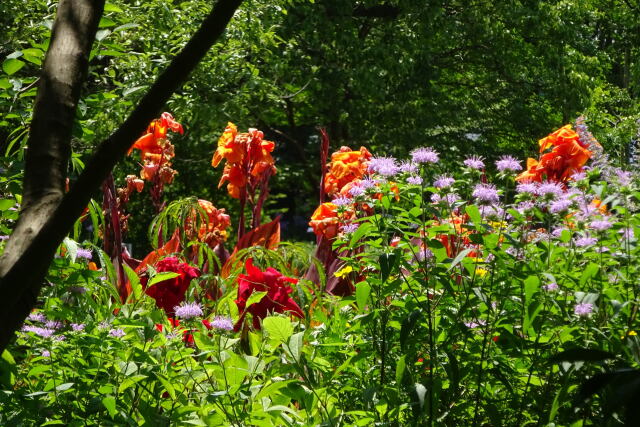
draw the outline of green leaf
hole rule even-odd
[[[67,237],[65,237],[63,241],[63,243],[67,250],[67,253],[72,262],[75,262],[77,256],[78,244],[73,240]]]
[[[117,414],[115,397],[111,396],[106,396],[106,397],[102,399],[102,403],[107,410],[111,418],[113,419],[116,414]]]
[[[398,260],[398,253],[394,251],[394,252],[382,254],[379,258],[379,262],[381,273],[381,278],[382,282],[386,282],[386,281],[392,272]]]
[[[598,273],[599,269],[599,265],[594,263],[590,263],[584,270],[581,276],[579,281],[580,285],[585,285],[587,281],[593,277]]]
[[[360,311],[363,312],[365,308],[370,295],[371,287],[368,282],[361,282],[356,285],[356,302]]]
[[[300,361],[301,354],[301,350],[303,347],[304,332],[299,332],[291,336],[289,340],[288,347],[290,353],[292,357],[295,361]]]
[[[351,236],[349,244],[349,247],[354,247],[355,243],[359,241],[362,237],[369,233],[372,227],[372,223],[365,222],[360,224],[358,228]]]
[[[0,199],[0,211],[5,211],[14,206],[16,203],[15,199],[10,198],[8,199]]]
[[[524,281],[525,299],[526,303],[530,302],[533,295],[540,290],[540,281],[537,276],[530,276]]]
[[[263,320],[262,326],[264,331],[266,331],[269,337],[273,340],[277,341],[278,343],[282,342],[286,342],[293,333],[293,326],[290,319],[288,317],[280,316],[269,316]]]
[[[448,271],[450,271],[454,268],[471,252],[475,250],[475,249],[470,248],[464,250],[459,253],[450,265],[448,269]]]
[[[162,273],[158,273],[151,278],[147,284],[147,287],[149,287],[159,282],[160,282],[174,278],[179,276],[181,274],[174,272],[160,272]]]
[[[7,89],[13,87],[13,85],[9,80],[9,79],[5,77],[6,78],[0,78],[0,89]]]
[[[252,305],[253,304],[258,303],[266,296],[268,292],[266,291],[254,291],[247,300],[246,304],[245,309]]]
[[[139,300],[142,296],[142,288],[139,277],[136,272],[129,267],[125,262],[122,265],[130,284],[133,291],[133,295],[136,300]]]
[[[475,226],[479,226],[482,222],[480,212],[477,206],[473,205],[468,205],[465,207],[465,211]]]
[[[70,382],[71,383],[64,383],[55,387],[56,390],[59,391],[64,391],[69,389],[75,384]]]
[[[119,7],[114,4],[110,3],[105,3],[104,8],[104,12],[109,12],[120,13],[124,11]]]
[[[402,355],[399,359],[396,365],[396,370],[395,374],[396,378],[396,382],[398,386],[402,383],[402,379],[403,379],[406,368],[406,355]]]
[[[12,59],[7,59],[3,62],[2,67],[4,72],[9,75],[12,75],[21,69],[26,64],[22,61],[17,59],[11,58]]]

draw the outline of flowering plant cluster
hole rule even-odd
[[[640,301],[637,287],[640,221],[637,176],[613,166],[581,118],[574,131],[567,125],[539,141],[540,159],[529,161],[525,171],[520,160],[507,154],[492,161],[479,155],[467,156],[455,168],[433,147],[416,147],[405,161],[343,147],[328,157],[328,136],[324,134],[321,198],[309,224],[317,239],[313,257],[307,246],[279,243],[277,221],[261,225],[259,220],[243,235],[226,263],[220,255],[232,218],[206,200],[170,204],[158,218],[182,211],[175,222],[154,221],[172,235],[141,261],[125,258],[129,291],[121,301],[112,283],[116,273],[106,252],[68,239],[50,271],[48,296],[27,320],[15,343],[0,361],[0,422],[10,425],[21,420],[67,423],[246,425],[572,425],[576,423],[605,425],[625,416],[619,406],[627,397],[605,402],[606,396],[636,396],[639,348],[637,316]],[[274,172],[273,145],[256,129],[242,134],[229,123],[214,154],[215,165],[226,159],[222,182],[240,201],[260,205],[269,175]],[[589,404],[578,390],[603,392]]]

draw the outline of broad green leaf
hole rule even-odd
[[[295,361],[300,361],[301,351],[303,347],[304,332],[299,332],[293,335],[292,335],[289,341],[288,345],[288,349],[291,355]]]
[[[65,237],[63,241],[63,243],[67,250],[67,254],[73,263],[74,262],[75,262],[77,256],[78,244],[73,240],[67,237]]]
[[[133,293],[134,298],[139,301],[142,295],[142,286],[139,278],[136,272],[129,267],[126,263],[121,264],[130,283]]]
[[[465,211],[475,226],[479,226],[482,222],[480,212],[477,206],[473,205],[468,205],[465,207]]]
[[[150,287],[155,284],[160,282],[174,278],[179,276],[181,274],[174,272],[160,272],[162,273],[158,273],[151,278],[147,284],[147,287]]]
[[[540,279],[536,276],[530,276],[524,281],[525,299],[525,303],[528,304],[531,300],[533,295],[540,290]]]
[[[21,69],[25,64],[24,62],[18,59],[11,58],[5,60],[2,65],[3,70],[6,74],[11,75],[12,75]]]
[[[286,342],[293,333],[293,326],[290,319],[288,317],[280,316],[269,316],[263,320],[262,324],[263,330],[267,332],[268,336],[273,340],[277,341],[278,343],[282,342]]]
[[[107,396],[101,400],[104,406],[107,410],[111,418],[113,419],[116,414],[117,414],[115,397],[111,396]]]
[[[247,300],[246,304],[245,309],[252,305],[253,304],[258,303],[266,296],[268,292],[266,291],[254,291]]]
[[[371,287],[368,282],[363,281],[356,285],[356,302],[360,311],[363,312],[365,308],[370,295]]]
[[[402,383],[402,379],[403,379],[406,368],[406,355],[402,355],[398,360],[396,364],[396,370],[395,374],[396,380],[397,385],[400,386]]]

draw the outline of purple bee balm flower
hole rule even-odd
[[[396,159],[389,157],[379,157],[373,158],[369,161],[369,171],[374,172],[380,175],[385,176],[391,176],[395,175],[400,171],[399,167],[396,162]]]
[[[62,327],[62,322],[53,320],[48,320],[45,322],[45,326],[46,328],[55,329],[53,330],[58,329]]]
[[[9,239],[9,236],[7,235],[0,235],[0,241],[5,241]]]
[[[103,321],[98,325],[98,329],[103,330],[110,328],[111,325],[110,324],[108,321]]]
[[[41,357],[45,357],[47,358],[51,357],[50,351],[46,350],[43,350],[41,354],[43,356]]]
[[[565,198],[557,200],[556,200],[551,203],[549,207],[550,212],[558,214],[564,212],[565,212],[570,208],[573,203],[572,200],[569,200]]]
[[[550,292],[558,291],[559,287],[556,282],[553,282],[542,286],[543,290]]]
[[[371,188],[375,188],[377,186],[378,182],[377,180],[373,179],[370,177],[366,177],[359,182],[359,186],[364,189],[366,190]]]
[[[597,239],[593,237],[585,236],[584,237],[576,238],[574,242],[576,247],[586,247],[595,245],[597,243]]]
[[[585,171],[578,171],[580,172],[575,172],[571,177],[572,180],[578,182],[576,181],[581,181],[587,178]]]
[[[406,179],[407,183],[414,185],[421,185],[423,181],[423,179],[419,176],[411,176]]]
[[[535,208],[535,203],[531,201],[527,200],[527,201],[520,202],[516,207],[516,209],[519,213],[523,215]]]
[[[78,248],[76,254],[77,258],[83,258],[89,260],[93,259],[92,258],[92,251],[89,249]]]
[[[50,337],[54,334],[55,330],[54,329],[39,327],[30,325],[27,325],[23,326],[22,331],[27,332],[31,332],[37,335],[45,338],[49,338]]]
[[[234,326],[231,318],[227,317],[218,316],[211,322],[211,326],[214,328],[229,331],[233,330]]]
[[[55,335],[57,336],[53,336],[53,340],[60,342],[67,340],[65,339],[67,338],[63,335]]]
[[[29,314],[28,319],[29,320],[35,322],[40,322],[42,323],[46,321],[46,319],[45,315],[40,312],[33,312]]]
[[[415,253],[415,257],[416,261],[420,262],[424,262],[426,260],[432,259],[434,255],[433,255],[432,251],[428,248],[418,248]]]
[[[415,163],[409,162],[403,162],[399,167],[399,171],[412,174],[417,172],[418,167]]]
[[[553,199],[561,197],[564,193],[564,190],[562,186],[555,182],[547,181],[540,183],[537,187],[536,194],[541,197],[548,199]]]
[[[627,186],[630,185],[632,176],[630,172],[622,170],[623,169],[616,168],[615,171],[616,176],[619,184],[623,186]]]
[[[495,206],[483,206],[480,211],[481,211],[481,215],[484,219],[488,219],[501,220],[503,215],[504,215],[504,210],[503,208],[497,205],[493,205]]]
[[[595,252],[600,253],[605,253],[610,251],[611,250],[607,247],[605,246],[601,246],[603,247],[599,247],[595,248]]]
[[[71,326],[72,330],[78,332],[83,331],[85,328],[85,324],[80,324],[72,323]]]
[[[354,185],[349,191],[349,194],[353,197],[357,197],[362,195],[365,193],[365,189],[362,187],[358,185]]]
[[[450,187],[455,183],[455,179],[447,175],[439,175],[434,183],[434,187],[442,189]]]
[[[462,161],[465,166],[470,168],[479,170],[484,168],[485,166],[484,161],[483,163],[483,158],[478,156],[471,156]]]
[[[351,223],[341,227],[341,231],[346,234],[350,234],[354,232],[359,228],[359,224],[355,223]]]
[[[464,322],[464,325],[471,329],[477,328],[477,327],[486,325],[486,321],[480,319],[476,322],[477,321]]]
[[[435,163],[439,162],[439,156],[436,151],[429,147],[423,147],[415,149],[411,153],[412,161],[416,163]]]
[[[478,202],[485,203],[497,203],[499,200],[499,195],[497,190],[494,185],[481,183],[482,184],[477,184],[474,188],[472,195]]]
[[[503,156],[498,160],[496,162],[496,166],[499,172],[503,172],[507,171],[508,172],[514,172],[522,170],[522,166],[518,160],[511,156]]]
[[[625,239],[629,240],[634,238],[635,237],[633,228],[624,228],[618,231],[622,235],[623,239]]]
[[[459,200],[460,200],[460,197],[455,193],[449,193],[444,196],[443,199],[448,205],[452,205]]]
[[[590,303],[579,303],[574,306],[574,314],[578,316],[587,316],[592,313],[594,309],[594,305]]]
[[[522,182],[517,185],[516,190],[519,194],[525,194],[535,195],[537,192],[537,184],[534,182]]]
[[[120,328],[114,328],[109,331],[109,335],[116,338],[120,338],[125,336],[126,334],[124,330]]]
[[[179,306],[174,307],[176,317],[183,319],[189,319],[197,317],[203,317],[203,312],[201,306],[197,303],[183,303]]]
[[[610,229],[613,225],[612,223],[606,220],[595,220],[590,223],[590,228],[597,231],[602,231]]]
[[[352,199],[347,197],[342,196],[338,196],[330,202],[339,207],[349,205],[353,203]]]

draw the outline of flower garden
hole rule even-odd
[[[322,132],[318,165],[322,177],[317,208],[309,220],[316,244],[281,241],[279,219],[264,215],[270,179],[279,172],[272,152],[276,145],[255,128],[242,133],[230,122],[220,137],[210,165],[224,169],[218,187],[237,202],[239,215],[233,218],[217,203],[192,197],[165,201],[164,188],[174,181],[172,134],[183,133],[183,127],[170,113],[163,113],[132,146],[129,154],[139,159],[141,170],[120,182],[112,178],[103,184],[103,200],[93,200],[57,253],[46,277],[48,286],[0,362],[0,425],[248,425],[265,426],[474,425],[483,426],[524,425],[565,426],[633,424],[638,418],[635,402],[640,393],[640,340],[638,336],[638,245],[640,196],[635,175],[614,166],[582,117],[539,140],[538,158],[520,159],[507,155],[492,160],[477,156],[461,157],[457,169],[443,168],[437,147],[416,147],[407,159],[395,159],[362,147],[332,147],[327,132]],[[157,216],[148,226],[153,251],[137,260],[123,247],[131,215],[126,204],[144,189],[149,190]]]

